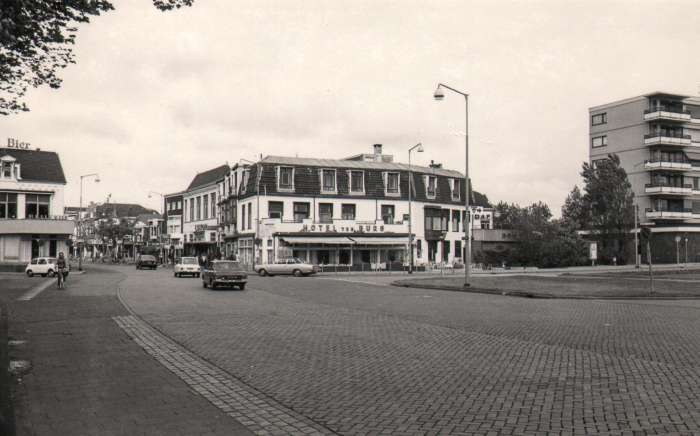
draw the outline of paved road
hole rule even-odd
[[[567,434],[700,433],[700,301],[611,302],[607,301],[532,300],[520,298],[391,287],[371,276],[296,278],[251,278],[247,291],[214,291],[203,289],[198,279],[174,279],[168,270],[144,271],[125,270],[128,276],[122,283],[122,297],[139,316],[193,353],[220,368],[255,395],[261,395],[290,416],[306,417],[320,433],[361,434],[393,433],[408,434],[540,434],[546,431]]]

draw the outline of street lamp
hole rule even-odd
[[[412,177],[411,156],[411,152],[415,150],[417,152],[423,152],[424,150],[421,143],[419,143],[408,149],[409,174],[408,185],[409,221],[408,225],[408,229],[409,237],[408,235],[409,257],[409,266],[408,273],[411,274],[413,273],[413,266],[414,262],[413,251],[413,244],[412,221]]]
[[[79,236],[82,242],[80,242],[79,247],[79,256],[78,263],[79,261],[78,270],[82,272],[82,267],[83,249],[85,244],[84,237],[82,222],[82,215],[83,193],[83,179],[90,177],[95,177],[95,182],[99,184],[100,180],[98,173],[90,173],[92,174],[80,175],[80,200],[78,218],[78,222]]]
[[[463,96],[465,100],[465,220],[469,219],[469,225],[465,222],[463,223],[465,236],[465,253],[464,257],[465,271],[464,287],[470,287],[471,253],[471,241],[470,237],[471,217],[469,206],[470,193],[469,172],[469,141],[468,128],[469,124],[468,119],[468,100],[469,94],[462,92],[444,84],[439,83],[434,93],[434,99],[440,101],[444,99],[444,95],[443,88],[447,89]]]

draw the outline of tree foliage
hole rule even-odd
[[[589,214],[585,204],[584,203],[584,198],[582,193],[578,186],[574,186],[574,187],[567,197],[561,210],[562,220],[565,224],[572,227],[577,230],[584,229],[589,221]]]
[[[78,23],[89,23],[90,18],[114,9],[111,1],[105,0],[0,0],[0,116],[29,110],[27,106],[22,100],[29,88],[47,85],[52,88],[59,88],[62,82],[59,74],[60,70],[75,62],[72,47],[75,43]],[[152,0],[155,7],[160,10],[165,11],[191,5],[194,0]]]

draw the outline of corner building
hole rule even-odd
[[[654,92],[648,94],[589,108],[590,133],[589,154],[591,165],[613,153],[620,157],[621,165],[626,171],[635,196],[635,203],[638,208],[638,221],[653,224],[653,241],[652,260],[658,262],[686,262],[695,262],[700,261],[700,98],[662,92]]]
[[[381,154],[381,145],[375,145],[374,154],[364,154],[336,160],[277,156],[269,156],[254,164],[234,166],[219,192],[228,194],[222,214],[226,254],[235,253],[242,263],[269,262],[292,256],[320,264],[348,266],[357,269],[400,267],[408,264],[409,206],[409,165],[393,162],[393,156]],[[416,265],[461,261],[463,253],[465,183],[461,173],[433,165],[429,167],[412,166],[412,232],[414,236],[414,261]],[[492,217],[479,208],[480,214],[475,227],[488,228]]]

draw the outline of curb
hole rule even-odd
[[[473,293],[506,296],[523,298],[544,299],[579,300],[618,300],[633,301],[656,300],[700,300],[700,296],[657,295],[639,296],[610,296],[603,295],[599,296],[583,295],[563,296],[519,290],[509,290],[494,288],[489,288],[469,287],[467,290],[461,287],[449,286],[441,286],[428,284],[406,283],[406,281],[395,281],[391,283],[392,286],[409,288],[439,290],[455,292]]]

